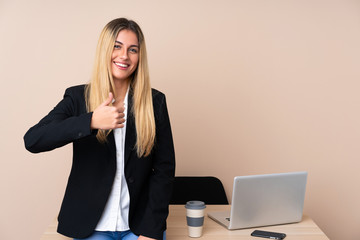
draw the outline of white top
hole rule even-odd
[[[124,171],[125,140],[126,128],[126,120],[123,128],[114,129],[114,135],[116,147],[117,165],[116,173],[114,181],[110,195],[104,210],[102,216],[99,221],[95,230],[98,231],[124,231],[129,230],[128,221],[130,198],[126,181]],[[127,119],[128,95],[129,90],[128,88],[124,101],[124,108],[125,120]]]

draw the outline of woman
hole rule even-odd
[[[28,130],[24,137],[26,149],[35,153],[51,150],[73,142],[73,164],[58,219],[58,232],[71,238],[92,240],[119,239],[161,239],[165,238],[166,221],[175,168],[175,157],[170,123],[164,94],[150,87],[145,41],[142,31],[135,22],[124,18],[119,18],[108,23],[103,30],[99,39],[91,82],[85,85],[71,87],[66,90],[63,98],[54,109],[37,124]]]

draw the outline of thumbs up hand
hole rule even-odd
[[[108,106],[112,103],[113,99],[113,95],[110,91],[108,98],[94,110],[91,121],[91,129],[100,129],[107,130],[119,128],[123,128],[125,120],[124,107]]]

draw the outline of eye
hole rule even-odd
[[[138,53],[138,50],[134,48],[132,48],[128,50],[132,53]]]
[[[114,44],[114,49],[120,49],[121,47],[121,46],[116,44],[115,46]]]

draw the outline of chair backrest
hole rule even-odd
[[[186,204],[187,201],[196,200],[202,201],[206,204],[228,204],[228,202],[224,188],[221,182],[218,178],[214,177],[196,177],[184,176],[175,177],[173,192],[170,204]]]

